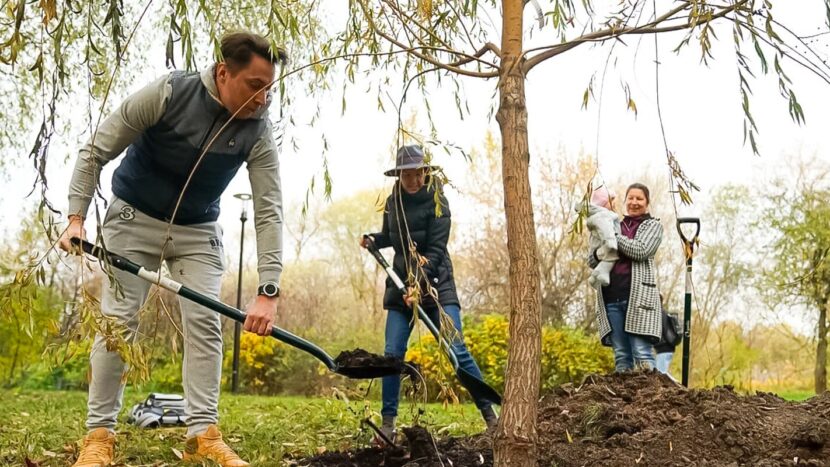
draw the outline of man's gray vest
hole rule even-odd
[[[229,112],[209,94],[198,73],[174,72],[170,80],[172,91],[162,118],[130,145],[125,158],[113,174],[112,193],[146,214],[164,221],[171,220],[176,203],[188,177],[204,148],[230,116]],[[216,221],[220,210],[219,203],[221,195],[251,151],[254,145],[267,129],[267,118],[257,119],[233,120],[222,132],[199,163],[187,188],[174,220],[175,224],[184,225]]]

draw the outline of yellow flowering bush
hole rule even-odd
[[[263,337],[252,333],[242,332],[240,340],[240,386],[248,392],[259,392],[265,389],[270,391],[281,386],[291,362],[290,361],[286,344],[270,337]],[[227,384],[232,377],[232,363],[233,349],[230,345],[224,356],[224,371],[223,376]]]
[[[542,336],[542,364],[541,375],[543,390],[548,390],[565,382],[578,382],[586,375],[592,373],[606,373],[613,370],[613,357],[610,349],[603,347],[596,336],[586,334],[580,330],[563,327],[559,328],[544,326]],[[471,353],[476,360],[486,382],[502,393],[504,387],[504,373],[507,361],[508,333],[508,322],[506,317],[501,315],[488,315],[476,320],[468,320],[464,326],[465,341]],[[431,335],[426,334],[409,346],[406,358],[420,365],[423,375],[427,382],[429,395],[442,393],[442,385],[451,384],[457,393],[460,388],[447,359],[441,355],[435,340]]]

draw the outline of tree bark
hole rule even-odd
[[[828,303],[819,309],[818,332],[818,342],[816,350],[815,379],[815,391],[817,395],[827,391],[827,313]]]
[[[502,166],[509,261],[510,302],[508,356],[505,380],[504,404],[494,446],[494,460],[497,467],[535,467],[537,463],[537,402],[540,388],[541,342],[541,315],[540,278],[538,266],[537,246],[529,180],[529,156],[525,91],[525,79],[521,65],[523,0],[503,0],[502,56],[499,85],[500,103],[496,117],[500,127],[502,142]]]

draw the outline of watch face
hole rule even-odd
[[[278,289],[276,285],[272,283],[267,283],[262,286],[262,293],[267,296],[272,297],[277,296],[278,292]]]

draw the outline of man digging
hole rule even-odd
[[[242,164],[246,162],[253,194],[260,284],[256,300],[248,307],[244,330],[268,336],[275,318],[282,261],[282,201],[277,150],[267,116],[270,84],[274,81],[277,65],[285,64],[285,51],[272,49],[265,38],[245,31],[225,35],[221,40],[222,61],[201,72],[171,72],[130,96],[102,122],[92,140],[80,149],[69,190],[69,225],[60,239],[60,248],[70,252],[70,237],[84,237],[84,222],[102,166],[126,151],[126,155],[114,173],[111,186],[114,195],[101,225],[105,247],[147,268],[157,270],[163,258],[174,280],[208,296],[217,298],[225,264],[221,228],[217,223],[220,197]],[[183,455],[185,461],[213,460],[223,466],[248,466],[224,441],[217,426],[222,354],[220,315],[188,300],[180,301],[184,341],[183,384],[186,400],[187,439]],[[94,467],[111,465],[114,455],[116,420],[122,405],[126,365],[117,352],[108,350],[106,336],[96,335],[90,355],[91,376],[88,399],[87,433],[75,467]],[[128,342],[135,339],[140,309],[148,294],[150,283],[123,271],[112,271],[121,288],[118,295],[108,277],[101,304],[102,313],[126,329]],[[209,141],[213,140],[202,160],[198,160]]]

